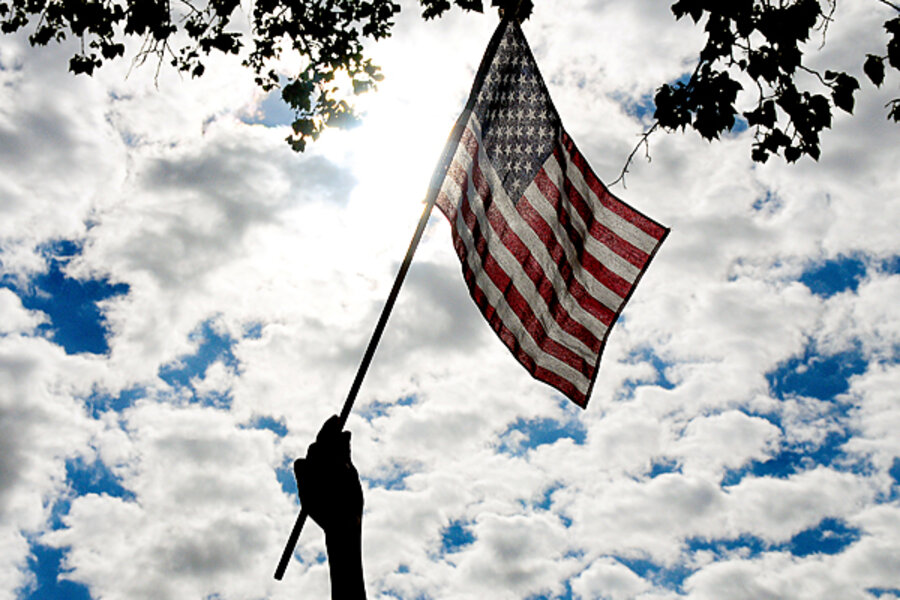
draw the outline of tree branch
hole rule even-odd
[[[880,2],[894,9],[899,12],[900,12],[900,5],[894,4],[895,3],[888,1],[890,0],[877,0]]]
[[[627,173],[635,155],[639,148],[643,145],[645,146],[645,155],[648,162],[650,162],[651,158],[649,154],[649,150],[648,137],[659,127],[659,123],[657,120],[650,128],[641,135],[641,138],[630,153],[618,177],[607,186],[611,187],[621,181],[624,189],[627,188],[625,180],[625,176]]]
[[[826,38],[830,23],[833,21],[833,16],[836,11],[837,4],[837,0],[832,0],[828,3],[830,4],[830,9],[827,15],[823,15],[823,19],[821,31],[822,31],[822,39],[819,47],[819,51],[823,49],[826,43]]]
[[[821,84],[833,90],[834,85],[825,80],[819,72],[813,69],[811,69],[802,64],[797,66],[798,68],[817,77]]]

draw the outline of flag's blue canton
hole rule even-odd
[[[530,50],[520,28],[508,25],[498,48],[496,56],[487,74],[473,109],[480,121],[483,146],[510,199],[515,203],[546,160],[558,138],[560,122]]]

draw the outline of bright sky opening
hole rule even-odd
[[[407,1],[391,38],[371,48],[386,77],[377,91],[358,98],[363,122],[349,131],[329,132],[298,155],[284,143],[290,117],[276,97],[261,94],[238,59],[215,58],[197,81],[165,72],[154,87],[153,69],[111,64],[88,79],[65,72],[71,44],[32,49],[23,35],[0,36],[0,599],[326,598],[329,588],[323,534],[308,524],[282,583],[271,576],[299,506],[290,466],[328,416],[339,411],[418,218],[429,180],[497,21],[495,12],[449,15],[426,23]],[[548,386],[532,380],[496,338],[468,296],[445,219],[433,216],[347,427],[365,490],[364,563],[369,597],[408,599],[900,599],[900,324],[896,307],[900,292],[900,130],[884,118],[897,81],[861,93],[853,117],[837,113],[819,161],[752,163],[752,131],[741,126],[713,145],[692,134],[655,134],[615,194],[672,229],[608,340],[590,405],[584,412]],[[546,0],[523,27],[562,121],[601,179],[614,180],[652,115],[654,90],[689,73],[703,38],[700,28],[673,19],[668,3]],[[890,8],[874,3],[839,3],[827,44],[828,60],[859,76],[865,50],[859,31],[877,31]]]

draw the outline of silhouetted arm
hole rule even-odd
[[[361,555],[361,524],[363,504],[362,490],[358,475],[350,456],[350,432],[341,432],[338,418],[334,416],[325,422],[314,443],[308,449],[306,458],[295,460],[294,467],[302,507],[325,532],[333,600],[361,600],[366,598]]]

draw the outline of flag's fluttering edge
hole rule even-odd
[[[430,193],[451,224],[453,240],[471,296],[495,332],[524,367],[537,379],[552,385],[580,406],[586,407],[598,370],[600,357],[611,328],[669,230],[613,196],[597,178],[562,125],[519,24],[505,19],[498,27],[485,54],[466,107],[456,124],[433,179]]]

